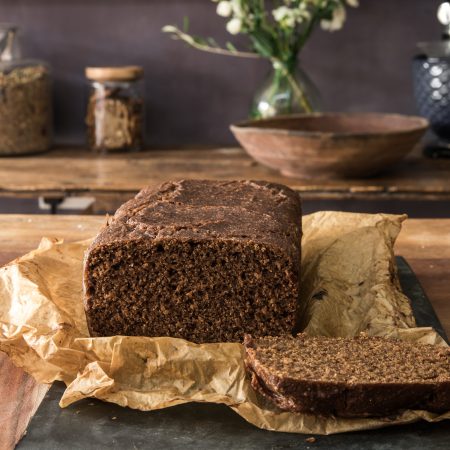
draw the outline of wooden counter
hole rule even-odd
[[[435,219],[437,220],[409,220],[405,224],[396,246],[396,253],[405,257],[417,275],[433,305],[448,335],[450,335],[450,220]],[[0,215],[0,263],[3,264],[18,256],[36,248],[42,236],[61,237],[69,241],[84,239],[93,236],[104,222],[104,217],[86,216],[40,216],[18,215]],[[5,355],[0,354],[0,422],[2,430],[0,434],[0,450],[12,448],[22,435],[27,425],[47,390],[47,386],[39,385],[21,370],[15,367]]]
[[[58,150],[41,155],[16,158],[2,158],[0,166],[0,197],[36,197],[43,196],[58,198],[68,196],[89,196],[95,199],[93,211],[112,211],[146,185],[156,184],[171,179],[192,178],[231,179],[261,179],[286,184],[299,191],[305,200],[318,199],[345,199],[450,200],[450,160],[433,160],[412,156],[390,171],[378,177],[364,180],[298,180],[285,177],[256,163],[242,149],[234,148],[223,149],[147,151],[142,153],[108,155],[100,157],[79,149]]]

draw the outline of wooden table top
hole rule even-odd
[[[423,286],[438,315],[448,335],[450,335],[450,219],[432,219],[428,220],[410,220],[405,223],[396,246],[396,253],[405,257],[412,267]],[[105,221],[104,217],[96,216],[42,216],[20,215],[0,215],[0,263],[5,264],[14,258],[36,248],[42,236],[63,238],[69,241],[85,239],[94,235]],[[41,401],[47,390],[47,386],[38,384],[20,369],[16,368],[4,354],[0,354],[0,425],[2,429],[0,433],[0,450],[13,448],[25,431],[28,423]]]
[[[90,152],[73,148],[64,150],[56,150],[42,155],[10,158],[1,158],[0,171],[0,196],[28,197],[47,196],[57,197],[75,195],[90,196],[96,199],[94,210],[98,211],[115,210],[119,205],[132,196],[145,185],[157,184],[172,179],[192,178],[231,179],[262,179],[288,185],[301,192],[304,199],[333,199],[340,198],[435,200],[450,200],[450,160],[433,160],[412,156],[387,173],[378,177],[364,180],[358,179],[337,180],[325,179],[298,180],[285,177],[256,163],[242,149],[230,148],[197,150],[193,149],[158,151],[154,150],[139,153],[96,156]]]

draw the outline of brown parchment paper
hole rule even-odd
[[[45,384],[61,379],[68,386],[59,404],[64,407],[84,398],[91,397],[142,410],[154,410],[188,402],[213,402],[226,404],[248,421],[261,428],[289,432],[327,434],[413,422],[420,419],[439,421],[450,417],[450,413],[439,416],[425,411],[405,411],[399,417],[359,419],[324,418],[311,415],[282,412],[255,393],[245,375],[242,345],[235,343],[197,345],[180,339],[166,337],[154,338],[132,337],[89,338],[82,303],[82,271],[83,255],[89,242],[65,243],[56,239],[44,238],[37,249],[0,269],[0,349],[8,354],[16,364]],[[314,335],[352,336],[364,331],[372,335],[389,335],[418,342],[447,345],[432,328],[416,328],[409,300],[401,293],[395,270],[393,246],[405,216],[398,216],[321,212],[304,217],[302,296],[308,306],[305,318],[306,332]]]

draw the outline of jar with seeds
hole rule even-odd
[[[120,151],[137,151],[142,149],[143,141],[143,102],[142,85],[143,69],[138,66],[126,66],[122,67],[87,67],[85,73],[90,86],[86,120],[88,144],[93,151],[101,153]]]
[[[20,59],[17,42],[17,27],[9,24],[0,24],[0,155],[20,155],[41,152],[49,149],[51,144],[53,119],[52,114],[51,89],[51,80],[48,66],[43,62],[36,60]]]

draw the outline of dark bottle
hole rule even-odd
[[[428,119],[432,130],[438,138],[425,148],[425,154],[432,157],[445,156],[450,156],[450,2],[444,2],[439,6],[437,17],[443,28],[441,41],[417,43],[420,53],[413,60],[413,80],[415,100],[420,114]]]

